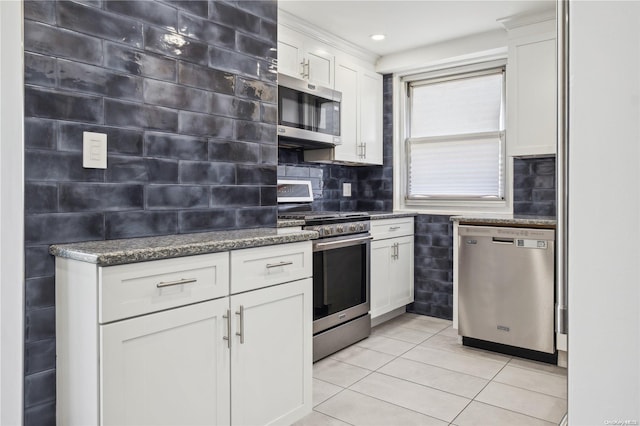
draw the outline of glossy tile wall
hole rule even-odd
[[[527,215],[556,216],[556,178],[555,157],[539,157],[537,158],[514,158],[514,199],[513,208],[514,214]]]
[[[25,184],[26,214],[25,425],[55,425],[55,342],[54,259],[48,253],[48,244],[76,241],[110,239],[227,229],[275,226],[277,149],[275,126],[277,118],[275,60],[277,1],[118,1],[97,0],[91,1],[25,1]],[[107,133],[108,139],[107,170],[82,168],[82,131]]]
[[[453,226],[449,216],[443,215],[428,215],[420,214],[415,218],[414,251],[414,302],[407,307],[409,312],[451,320],[453,315]]]

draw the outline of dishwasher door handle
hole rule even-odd
[[[493,243],[502,244],[514,244],[514,240],[515,239],[511,238],[493,237],[492,240]]]

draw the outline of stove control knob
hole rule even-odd
[[[344,232],[344,226],[342,225],[338,225],[337,228],[337,232],[340,233]]]
[[[332,228],[327,226],[328,227],[324,227],[323,231],[323,235],[330,235],[332,232]]]
[[[349,226],[349,230],[352,232],[356,231],[357,227],[356,224],[352,224]]]
[[[360,231],[364,231],[366,227],[364,223],[360,223],[362,224],[359,224],[359,229]]]

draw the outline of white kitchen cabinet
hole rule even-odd
[[[106,267],[64,258],[56,258],[57,424],[74,425],[252,425],[293,423],[311,411],[312,319],[311,243],[307,241],[280,245]],[[229,285],[233,282],[239,290],[235,292]]]
[[[297,281],[231,296],[231,310],[234,316],[232,332],[234,338],[231,348],[232,359],[231,388],[231,417],[233,425],[259,425],[274,424],[289,425],[310,412],[312,333],[311,329],[312,309],[311,278]]]
[[[305,151],[305,161],[316,162],[340,162],[348,164],[377,165],[383,165],[383,146],[382,133],[383,99],[382,76],[367,68],[343,59],[338,58],[336,62],[335,81],[335,90],[342,92],[341,111],[341,144],[331,149],[322,149]]]
[[[334,64],[335,60],[334,55],[330,53],[330,48],[322,43],[312,38],[301,34],[279,25],[278,30],[278,72],[309,81],[318,85],[330,88],[334,88]]]
[[[101,425],[226,425],[230,423],[229,401],[230,359],[227,343],[223,339],[227,329],[225,316],[229,307],[228,297],[120,321],[100,327]]]
[[[556,59],[556,43],[555,20],[542,22],[509,30],[507,78],[507,144],[509,156],[556,155],[557,116],[556,99],[557,88]]]
[[[373,239],[371,246],[371,315],[373,319],[410,303],[414,302],[414,242],[413,217],[392,219],[376,220],[371,221],[371,232]]]

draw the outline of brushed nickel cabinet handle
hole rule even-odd
[[[235,312],[236,315],[239,315],[240,325],[240,332],[236,332],[236,336],[240,336],[240,343],[243,344],[244,342],[244,309],[243,305],[240,305],[239,309],[240,310]]]
[[[293,261],[280,261],[282,262],[272,264],[268,264],[267,263],[266,268],[270,269],[271,268],[280,267],[284,266],[293,265]]]
[[[231,334],[231,325],[230,310],[225,311],[227,312],[223,316],[223,318],[227,320],[227,335],[223,336],[223,340],[227,340],[228,348],[231,348],[231,341],[232,339],[230,338]]]
[[[389,226],[389,231],[395,231],[401,228],[400,226],[391,226],[390,228]]]
[[[157,283],[156,286],[157,288],[161,288],[173,286],[180,285],[197,282],[197,279],[193,278],[194,279],[182,279],[174,281]]]

